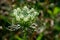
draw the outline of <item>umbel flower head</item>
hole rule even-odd
[[[22,7],[24,8],[19,8],[13,9],[12,15],[14,19],[15,17],[16,22],[20,23],[20,25],[24,26],[28,26],[32,24],[36,19],[36,17],[40,14],[33,8],[30,9],[26,6]],[[12,18],[12,20],[13,20],[13,19]]]

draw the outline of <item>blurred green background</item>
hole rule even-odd
[[[0,0],[0,40],[60,40],[60,0]],[[32,29],[34,28],[27,28],[29,29],[25,32],[22,32],[25,30],[23,28],[17,29],[19,30],[11,31],[7,30],[6,27],[7,29],[10,24],[9,23],[11,22],[11,18],[9,14],[13,11],[12,10],[18,7],[23,8],[24,6],[28,6],[28,8],[32,8],[32,7],[38,11],[39,13],[38,17],[35,23],[37,24],[32,25],[36,28]],[[36,26],[37,25],[39,26]]]

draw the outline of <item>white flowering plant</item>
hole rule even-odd
[[[31,24],[34,23],[38,15],[40,14],[34,8],[29,9],[27,6],[24,6],[23,8],[16,8],[16,9],[13,9],[12,13],[9,15],[12,16],[12,20],[11,21],[12,21],[12,25],[8,27],[11,28],[11,30],[15,30],[16,28],[14,25],[16,25],[16,24],[19,25],[20,27],[17,27],[18,30],[21,27],[25,28],[25,27],[30,27]],[[14,27],[12,27],[13,25]],[[17,24],[18,23],[18,24]]]
[[[34,21],[35,19],[36,21],[36,17],[40,14],[33,8],[30,9],[26,6],[22,7],[24,8],[17,8],[13,10],[12,15],[13,16],[15,17],[12,17],[16,19],[15,20],[19,23],[21,24],[19,25],[25,26],[23,25],[27,26],[31,25]]]

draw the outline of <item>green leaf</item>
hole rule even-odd
[[[22,40],[22,38],[21,38],[17,35],[15,35],[15,38],[19,40]]]
[[[52,15],[52,11],[50,10],[46,11],[51,15]]]
[[[50,10],[46,11],[48,12],[51,18],[55,17],[54,16],[52,11]]]
[[[41,40],[42,36],[43,38],[43,33],[40,33],[40,34],[37,38],[36,40]]]
[[[55,7],[53,11],[54,15],[58,14],[60,12],[60,8],[59,7]]]

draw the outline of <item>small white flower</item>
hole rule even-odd
[[[29,19],[29,17],[25,17],[24,20],[26,23]]]
[[[27,17],[31,18],[29,17],[31,17],[30,13]]]
[[[36,14],[38,12],[33,12]]]
[[[23,9],[25,11],[29,11],[28,7],[26,6],[24,6]]]
[[[25,6],[22,8],[26,9],[29,7]]]
[[[22,14],[18,15],[21,17],[19,18],[24,18],[24,15]]]
[[[13,11],[13,15],[17,15],[17,10],[15,8]]]
[[[30,13],[35,11],[34,7],[33,9],[32,7],[30,11],[29,10]]]
[[[20,17],[18,16],[16,16],[16,20],[19,21],[20,21]]]
[[[18,13],[22,11],[21,10],[20,8],[17,8],[17,11]]]
[[[30,11],[27,11],[27,13],[30,13]]]
[[[19,11],[22,9],[18,8],[16,9]]]

